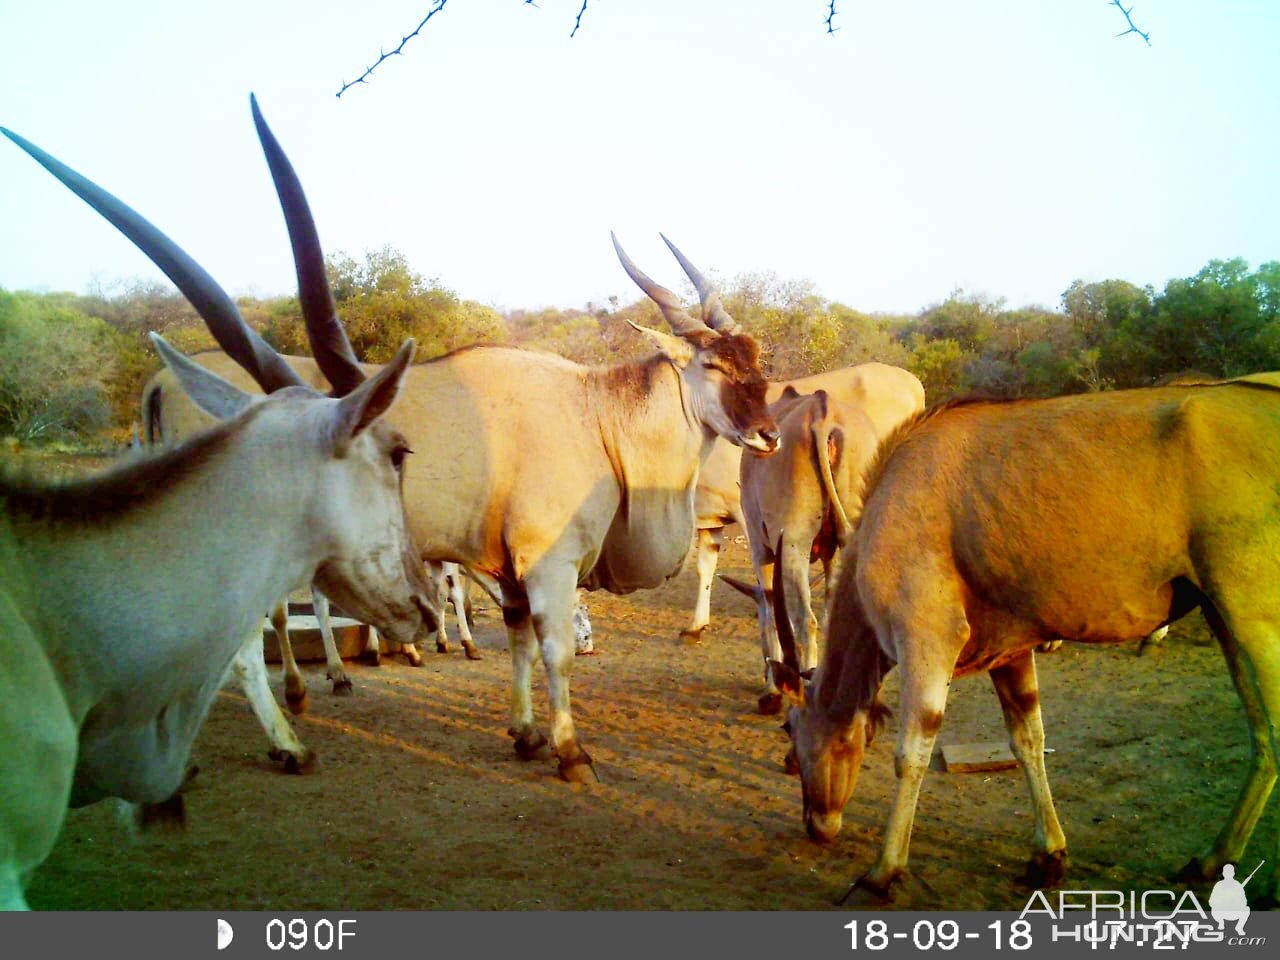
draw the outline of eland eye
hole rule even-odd
[[[393,467],[398,472],[402,470],[405,462],[405,458],[413,452],[408,446],[400,445],[392,449],[390,456]]]

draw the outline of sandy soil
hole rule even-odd
[[[194,751],[203,770],[188,793],[186,836],[151,836],[134,844],[108,804],[71,812],[57,848],[28,891],[38,909],[826,909],[875,855],[891,788],[895,720],[872,747],[837,841],[824,849],[806,840],[801,821],[798,783],[780,770],[786,744],[777,719],[754,714],[759,677],[754,610],[722,584],[715,587],[712,629],[700,647],[680,642],[695,583],[687,571],[662,589],[623,598],[597,594],[590,598],[598,655],[576,659],[574,701],[580,736],[596,761],[600,784],[574,787],[558,780],[552,762],[519,762],[506,735],[509,665],[501,619],[490,607],[477,610],[482,662],[427,653],[424,668],[352,666],[355,696],[331,697],[320,665],[305,665],[312,691],[310,712],[294,721],[301,736],[321,757],[313,776],[287,776],[266,758],[266,740],[238,690],[221,693]],[[1067,647],[1040,660],[1051,781],[1069,843],[1072,888],[1129,889],[1162,885],[1216,834],[1242,781],[1250,749],[1244,718],[1221,657],[1197,614],[1180,624],[1156,655],[1138,659],[1135,647]],[[1020,909],[1028,894],[1017,882],[1029,850],[1033,822],[1021,772],[932,774],[922,789],[912,851],[912,874],[895,905],[917,909]],[[990,682],[978,676],[955,684],[939,744],[1005,739],[999,710]],[[1272,803],[1245,861],[1250,870],[1277,832],[1276,803]],[[726,551],[725,569],[746,572],[746,551],[739,542]],[[545,685],[538,669],[536,704],[544,711]],[[896,679],[891,675],[886,701],[897,707]]]

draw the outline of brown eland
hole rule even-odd
[[[1034,649],[1045,640],[1105,642],[1139,639],[1199,607],[1219,641],[1248,719],[1253,751],[1244,785],[1216,840],[1184,869],[1186,879],[1216,879],[1225,864],[1238,862],[1276,783],[1280,688],[1280,375],[1270,372],[1210,385],[1174,386],[1036,400],[945,404],[905,425],[882,449],[868,477],[863,516],[850,542],[830,609],[825,654],[811,681],[801,680],[792,637],[781,637],[788,663],[774,666],[780,684],[796,701],[787,721],[802,781],[804,821],[812,838],[829,841],[837,833],[868,742],[886,711],[878,698],[884,676],[900,665],[900,728],[895,757],[897,784],[878,860],[857,884],[883,896],[905,870],[918,792],[943,718],[951,678],[987,670],[1000,699],[1012,749],[1025,773],[1034,815],[1033,853],[1025,878],[1035,885],[1054,884],[1064,875],[1066,846],[1046,777]]]
[[[741,500],[740,471],[742,448],[718,438],[699,475],[695,496],[696,534],[694,563],[698,584],[691,622],[680,633],[687,642],[699,642],[710,625],[710,599],[725,527],[735,522],[745,529]],[[833,400],[858,410],[868,417],[879,438],[883,438],[905,420],[924,409],[925,395],[920,381],[907,370],[881,363],[871,362],[832,370],[792,380],[768,382],[766,401],[773,405],[789,387],[802,395],[822,390]]]
[[[779,566],[790,599],[791,631],[798,639],[798,661],[802,672],[817,666],[818,626],[810,595],[809,566],[817,560],[823,564],[824,592],[830,594],[833,561],[846,541],[861,508],[861,479],[880,442],[872,422],[862,411],[830,399],[824,390],[801,397],[790,387],[770,409],[780,431],[779,452],[765,459],[748,454],[741,461],[741,498],[756,583],[748,585],[722,574],[722,579],[757,602],[765,688],[757,703],[762,714],[777,714],[783,703],[768,664],[782,659],[774,626],[769,591],[761,585],[773,583],[775,563]]]

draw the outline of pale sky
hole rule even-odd
[[[580,0],[453,0],[364,86],[333,95],[419,22],[432,1],[226,0],[219,3],[0,1],[0,121],[132,204],[198,259],[234,296],[292,293],[294,282],[284,227],[251,122],[247,96],[253,90],[307,189],[326,250],[356,254],[389,243],[461,296],[501,307],[573,306],[637,296],[608,243],[612,228],[644,271],[677,290],[682,275],[657,236],[663,230],[701,267],[726,278],[755,269],[813,281],[821,294],[863,310],[913,312],[958,288],[1054,308],[1071,280],[1118,277],[1158,287],[1217,258],[1244,256],[1253,266],[1280,255],[1280,3],[1263,0],[1134,0],[1133,19],[1152,38],[1118,37],[1125,20],[1103,0],[838,0],[837,34],[826,34],[821,0],[591,0],[577,37],[568,37]],[[93,283],[160,275],[132,245],[13,145],[0,140],[0,287],[85,292]]]

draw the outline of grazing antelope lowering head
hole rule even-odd
[[[1184,868],[1183,878],[1210,880],[1241,857],[1273,791],[1280,754],[1275,735],[1280,707],[1280,597],[1280,373],[1259,373],[1233,380],[1006,402],[974,401],[946,403],[910,421],[883,445],[867,477],[864,510],[846,552],[827,629],[825,658],[807,687],[781,663],[780,688],[803,701],[791,714],[791,735],[803,783],[806,825],[822,839],[839,829],[839,812],[851,792],[867,731],[874,728],[882,682],[891,668],[900,668],[900,718],[894,764],[896,785],[879,856],[857,885],[885,897],[906,869],[918,795],[941,727],[952,679],[986,670],[999,698],[1012,753],[1024,770],[1035,833],[1024,880],[1036,886],[1054,885],[1064,878],[1067,843],[1049,791],[1035,653],[1048,640],[1104,643],[1139,639],[1199,608],[1219,641],[1249,722],[1253,753],[1242,790],[1215,841]]]
[[[841,829],[843,811],[855,788],[865,752],[891,711],[875,695],[888,665],[858,608],[856,592],[846,583],[857,566],[853,556],[844,557],[828,621],[838,620],[848,630],[859,632],[860,641],[836,647],[828,646],[824,660],[816,669],[801,670],[797,641],[788,610],[786,580],[782,564],[774,566],[772,589],[776,627],[783,660],[770,662],[770,671],[779,686],[793,700],[784,727],[793,743],[786,759],[787,770],[799,773],[802,787],[802,813],[806,830],[813,841],[830,842]],[[776,550],[783,550],[781,535]]]
[[[688,259],[666,237],[662,238],[696,287],[703,311],[700,320],[690,315],[671,291],[659,285],[638,269],[611,233],[615,250],[627,274],[660,308],[675,337],[631,322],[631,326],[651,340],[680,370],[690,390],[690,400],[694,415],[710,432],[734,444],[766,455],[777,449],[778,431],[769,413],[765,397],[767,385],[759,365],[760,347],[752,336],[742,333],[722,305],[716,290]]]

